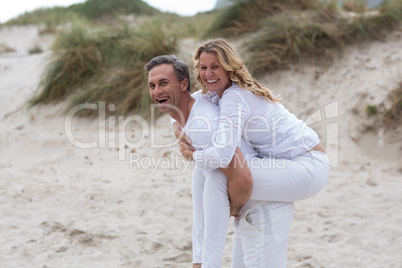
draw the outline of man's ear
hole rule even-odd
[[[181,89],[184,93],[184,91],[187,91],[187,89],[189,82],[187,78],[183,79],[180,83],[181,85]]]

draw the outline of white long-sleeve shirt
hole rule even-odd
[[[232,158],[236,149],[241,143],[241,137],[255,149],[260,157],[281,158],[291,159],[308,151],[319,143],[318,135],[301,120],[291,113],[281,104],[267,101],[261,97],[254,95],[251,91],[242,89],[237,84],[233,83],[231,87],[224,91],[222,97],[219,101],[220,111],[220,118],[217,132],[214,136],[213,147],[205,148],[203,150],[194,152],[193,157],[197,166],[212,168],[226,167]]]
[[[196,99],[186,123],[184,127],[182,127],[183,132],[190,138],[192,145],[197,151],[216,146],[215,142],[215,137],[219,132],[218,125],[220,121],[220,110],[218,106],[206,100],[199,95],[197,96],[193,95]],[[242,138],[238,144],[239,148],[242,152],[246,159],[254,157],[257,155],[256,151]],[[232,157],[226,158],[215,159],[211,161],[219,161],[221,165],[227,166],[230,162]],[[207,166],[206,169],[213,169]]]

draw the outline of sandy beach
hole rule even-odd
[[[94,118],[81,118],[77,116],[67,116],[66,103],[50,104],[28,108],[27,102],[34,94],[50,56],[51,36],[39,36],[37,26],[0,28],[0,43],[13,48],[15,52],[0,54],[0,267],[10,268],[35,267],[137,267],[145,268],[174,267],[192,267],[191,232],[192,225],[191,174],[192,164],[188,165],[181,157],[167,116],[162,116],[153,122],[127,117],[123,123],[116,117],[102,118],[102,103],[93,104],[101,116]],[[330,156],[331,171],[327,187],[316,196],[296,203],[296,211],[289,242],[288,267],[307,268],[402,268],[402,126],[387,128],[365,112],[367,105],[390,105],[389,94],[398,87],[402,77],[402,30],[390,33],[385,42],[373,42],[347,47],[341,57],[336,56],[333,63],[325,66],[309,63],[294,64],[289,70],[274,72],[260,80],[281,95],[285,106],[317,131]],[[233,229],[230,225],[224,258],[224,267],[230,267]],[[37,43],[45,52],[31,55],[27,51]],[[193,52],[196,44],[186,41],[184,50]]]

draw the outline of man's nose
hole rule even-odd
[[[162,93],[162,89],[157,85],[156,85],[154,90],[154,94],[157,95],[161,93]]]

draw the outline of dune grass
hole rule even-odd
[[[158,15],[163,22],[168,25],[172,32],[173,32],[180,38],[190,38],[199,39],[203,37],[206,30],[213,24],[216,17],[218,13],[217,11],[211,11],[207,12],[202,12],[190,17],[183,17],[178,15],[165,13]]]
[[[145,16],[160,14],[161,12],[140,0],[87,0],[83,3],[75,4],[65,7],[39,8],[33,11],[24,13],[15,18],[8,21],[3,25],[44,25],[46,26],[43,32],[51,32],[56,26],[70,22],[74,22],[78,20],[86,20],[90,21],[101,20],[104,18],[114,18],[118,15],[123,14],[133,14]]]
[[[261,19],[265,18],[266,16],[281,13],[287,10],[304,10],[318,7],[321,4],[315,0],[251,0],[247,1],[238,1],[238,3],[230,6],[221,10],[209,28],[205,32],[204,37],[229,37],[238,36],[247,32],[254,31],[258,29],[260,25],[259,23]]]
[[[324,6],[318,9],[305,11],[291,17],[278,15],[270,17],[264,20],[262,28],[254,38],[245,44],[245,50],[248,56],[247,63],[252,71],[257,75],[274,70],[287,68],[293,63],[298,61],[303,58],[308,58],[332,60],[334,51],[342,52],[345,45],[370,40],[382,40],[386,35],[386,33],[395,29],[399,26],[402,20],[402,0],[385,3],[378,11],[377,14],[363,15],[352,17],[345,17],[336,9]]]
[[[350,12],[361,13],[367,11],[367,1],[363,0],[345,0],[347,1],[342,1],[342,6],[344,10]]]
[[[76,20],[80,15],[70,11],[64,7],[53,7],[51,8],[39,8],[34,10],[30,12],[26,12],[4,23],[4,25],[45,25],[50,28],[62,24],[72,21]]]
[[[0,55],[4,53],[10,53],[15,52],[15,49],[11,47],[6,44],[2,43],[0,43]]]
[[[29,54],[39,54],[43,52],[43,48],[40,45],[36,44],[32,46],[28,51]]]
[[[397,88],[390,93],[389,98],[392,104],[391,107],[384,112],[383,119],[384,122],[387,127],[393,127],[400,126],[400,125],[402,121],[402,82],[400,82]]]
[[[140,0],[87,0],[83,3],[71,5],[66,9],[77,13],[89,19],[96,19],[107,16],[114,16],[117,14],[133,14],[149,16],[161,13],[160,11],[150,6],[144,2]]]
[[[117,30],[110,30],[90,31],[80,24],[59,34],[54,45],[54,55],[45,72],[40,84],[40,91],[31,101],[31,105],[63,100],[68,98],[70,102],[68,109],[83,103],[93,103],[104,102],[108,105],[113,103],[116,107],[115,114],[125,114],[132,111],[146,114],[150,103],[149,94],[146,83],[146,74],[143,68],[146,62],[158,55],[175,53],[177,49],[177,39],[171,35],[167,35],[164,26],[158,21],[152,21],[143,24],[137,28],[132,28],[127,25]],[[94,110],[80,113],[86,115],[93,114]]]
[[[364,109],[366,113],[368,118],[372,118],[372,129],[384,128],[389,129],[396,128],[401,126],[402,120],[402,82],[400,82],[397,87],[388,94],[387,100],[382,103],[375,105],[367,105]]]
[[[268,20],[264,26],[264,35],[257,37],[247,44],[247,50],[250,55],[247,62],[253,72],[257,74],[261,74],[265,72],[270,71],[287,68],[291,62],[293,62],[302,57],[313,57],[325,56],[329,46],[340,45],[341,40],[333,33],[337,31],[330,25],[322,24],[307,20],[299,21],[295,22],[286,20],[286,18]]]
[[[343,19],[338,22],[339,33],[346,43],[350,43],[358,41],[377,40],[381,40],[385,37],[388,32],[396,29],[401,24],[402,20],[402,0],[398,0],[396,1],[389,1],[384,3],[382,7],[378,10],[378,14],[372,15],[364,15],[355,17],[352,21],[347,19]]]

